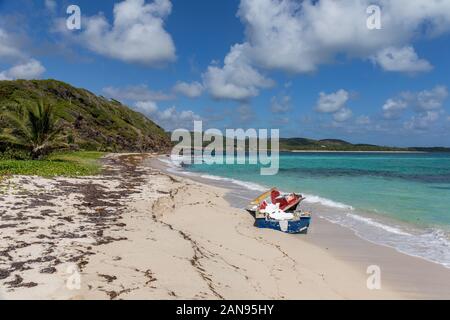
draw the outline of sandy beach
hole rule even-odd
[[[200,179],[189,179],[168,173],[163,164],[150,155],[110,155],[104,159],[104,169],[102,175],[77,179],[61,178],[48,179],[35,177],[14,176],[0,182],[0,299],[402,299],[450,298],[450,269],[421,259],[404,255],[390,248],[376,245],[360,239],[351,231],[315,217],[309,235],[289,235],[279,232],[258,229],[253,226],[254,218],[245,211],[229,203],[233,192],[221,186],[208,184]],[[372,265],[380,266],[381,273],[381,290],[367,289],[367,268]]]

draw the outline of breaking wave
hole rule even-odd
[[[320,216],[331,222],[351,229],[360,237],[371,242],[393,248],[402,253],[427,260],[444,266],[450,269],[450,243],[449,234],[443,230],[436,228],[430,228],[423,230],[408,228],[392,225],[382,223],[370,218],[359,215],[347,213],[348,214],[328,215],[322,215]]]
[[[348,205],[315,195],[303,194],[307,198],[303,201],[306,203],[315,204],[320,204],[329,207],[334,208],[352,210],[353,212],[354,208],[352,206]]]
[[[212,175],[206,175],[202,174],[204,175],[198,175],[202,178],[211,180],[228,182],[236,185],[244,187],[250,190],[255,191],[264,192],[268,190],[268,188],[258,184],[239,180],[230,178],[226,178]]]

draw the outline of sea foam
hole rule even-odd
[[[264,192],[268,190],[268,187],[265,187],[261,185],[255,183],[247,182],[235,179],[222,177],[211,175],[206,175],[202,174],[204,175],[200,175],[201,178],[218,181],[222,181],[231,183],[240,186],[244,187],[250,190],[255,191]]]
[[[341,209],[348,210],[354,210],[353,206],[348,205],[325,198],[319,196],[307,194],[303,195],[307,198],[303,201],[306,203],[315,204],[320,204],[328,207]]]

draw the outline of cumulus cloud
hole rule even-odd
[[[402,92],[399,97],[394,99],[392,98],[388,99],[382,108],[384,119],[398,119],[406,109],[411,108],[417,113],[422,114],[412,122],[417,123],[419,118],[431,119],[433,114],[429,114],[428,111],[442,110],[444,103],[448,96],[448,90],[446,86],[439,85],[429,90],[423,90],[418,92],[406,91]]]
[[[412,117],[409,121],[405,122],[405,128],[410,129],[424,131],[429,130],[432,125],[438,121],[441,115],[441,111],[426,111]]]
[[[172,95],[159,91],[154,91],[150,89],[145,85],[133,85],[135,86],[117,87],[109,87],[103,88],[103,92],[107,97],[115,99],[121,101],[163,101],[170,100],[174,98]]]
[[[391,98],[386,101],[382,108],[384,118],[389,119],[398,119],[408,107],[413,107],[415,111],[424,115],[430,116],[426,111],[434,111],[442,109],[443,105],[449,94],[446,86],[439,85],[429,90],[425,90],[418,92],[405,91],[400,94],[398,98]]]
[[[344,122],[352,118],[353,114],[352,110],[345,106],[350,99],[350,94],[345,90],[341,89],[333,93],[328,94],[324,92],[319,92],[319,98],[316,104],[315,110],[320,113],[331,114],[335,124]]]
[[[419,57],[411,43],[418,38],[438,36],[450,30],[450,2],[437,0],[419,0],[415,1],[403,0],[392,1],[388,0],[349,0],[345,1],[325,0],[318,1],[308,0],[303,1],[289,0],[241,0],[238,15],[245,27],[245,39],[243,43],[234,45],[226,57],[222,69],[212,64],[204,75],[206,86],[214,98],[219,98],[241,100],[256,96],[260,90],[268,86],[267,79],[261,75],[261,69],[284,71],[290,73],[305,73],[317,70],[320,65],[333,62],[340,57],[371,60],[386,71],[412,73],[428,71],[432,69],[431,63]],[[368,18],[366,10],[371,5],[379,5],[382,9],[382,28],[378,30],[371,30],[365,25]]]
[[[30,59],[29,61],[19,64],[15,65],[9,69],[5,71],[0,72],[0,80],[6,80],[25,79],[29,80],[30,79],[36,79],[40,77],[44,73],[46,69],[42,65],[40,62],[34,59]]]
[[[174,106],[161,110],[155,102],[151,101],[137,101],[134,106],[133,109],[147,116],[161,126],[167,130],[171,130],[185,128],[191,129],[193,125],[193,121],[202,120],[202,118],[192,110],[184,110],[180,111]]]
[[[188,82],[177,82],[173,88],[173,92],[184,95],[190,98],[195,98],[201,96],[203,92],[204,88],[202,84],[198,82],[186,83]]]
[[[382,108],[383,112],[384,118],[389,119],[398,119],[401,117],[405,110],[409,109],[414,113],[409,120],[405,121],[404,126],[406,129],[419,130],[427,130],[445,115],[444,108],[444,103],[448,96],[448,91],[446,86],[439,85],[431,89],[419,91],[419,92],[406,91],[401,93],[398,98],[394,98],[388,99]]]
[[[342,109],[348,101],[350,97],[348,91],[341,89],[334,93],[327,94],[323,92],[320,92],[316,107],[316,111],[323,113],[334,113]]]
[[[343,108],[333,114],[333,119],[337,122],[344,122],[348,120],[353,116],[353,112],[348,108]]]
[[[191,110],[184,110],[180,111],[174,106],[170,107],[157,113],[156,112],[155,121],[168,130],[180,129],[182,128],[191,129],[193,126],[193,122],[196,121],[202,120],[202,117]]]
[[[139,112],[144,114],[149,115],[153,114],[158,111],[158,107],[156,103],[153,101],[139,101],[135,104],[135,108],[134,109]]]
[[[28,56],[26,53],[25,49],[21,48],[19,42],[12,34],[1,28],[0,29],[0,58],[5,61],[13,62],[14,64],[7,70],[0,71],[0,80],[30,79],[35,79],[40,77],[45,71],[44,66],[37,60]]]
[[[383,115],[385,119],[397,119],[400,117],[402,113],[408,106],[407,102],[401,99],[388,99],[382,108],[383,112]]]
[[[409,121],[405,122],[405,127],[409,129],[420,130],[420,131],[429,130],[437,121],[441,119],[444,112],[443,107],[444,103],[448,96],[448,89],[444,86],[437,86],[430,90],[424,90],[416,93],[410,92],[403,93],[404,98],[414,107],[414,110],[417,114],[413,116]]]
[[[380,65],[383,69],[387,71],[406,72],[414,73],[419,72],[424,72],[432,70],[432,65],[427,61],[419,58],[413,47],[407,46],[409,47],[398,48],[392,47],[386,48],[382,50],[372,57],[372,61]]]
[[[218,99],[226,99],[243,101],[258,95],[261,88],[268,88],[274,85],[273,81],[267,78],[251,65],[247,57],[244,53],[245,45],[237,45],[232,47],[230,52],[225,58],[223,67],[219,67],[211,64],[203,75],[203,81],[205,86],[213,98]]]
[[[426,90],[419,92],[416,96],[412,95],[416,105],[420,110],[434,110],[442,108],[444,102],[448,96],[448,89],[444,86],[437,86],[430,90]]]
[[[0,58],[3,62],[7,62],[13,65],[7,70],[0,71],[0,80],[30,79],[35,79],[40,77],[46,70],[44,66],[37,60],[28,55],[26,49],[21,46],[21,43],[14,34],[8,32],[4,29],[0,27]]]
[[[172,3],[168,0],[155,0],[151,3],[147,3],[143,0],[125,0],[114,5],[114,18],[112,26],[105,17],[101,14],[83,19],[83,31],[78,36],[79,43],[98,54],[127,62],[143,64],[153,66],[158,66],[165,63],[174,61],[176,58],[175,47],[171,36],[164,28],[164,22],[171,12],[172,8]]]
[[[390,71],[426,71],[431,67],[429,63],[418,58],[413,48],[405,45],[423,32],[423,24],[428,24],[424,36],[431,35],[435,36],[450,30],[450,3],[446,1],[432,0],[420,0],[416,1],[360,0],[336,1],[332,0],[310,1],[278,0],[241,0],[238,15],[245,26],[247,39],[247,55],[252,57],[262,67],[298,73],[314,71],[319,65],[333,61],[340,54],[364,59],[379,54],[380,65]],[[376,4],[382,6],[382,30],[371,30],[366,27],[367,16],[366,12],[367,6]],[[396,69],[393,61],[402,62]]]

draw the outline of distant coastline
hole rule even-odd
[[[362,151],[364,150],[358,151],[356,150],[352,151],[346,150],[348,151],[328,150],[281,150],[282,152],[303,153],[373,153],[378,154],[387,153],[412,154],[416,154],[429,153],[431,152],[423,151],[372,151]]]

